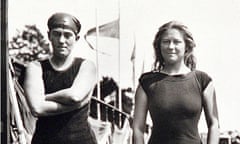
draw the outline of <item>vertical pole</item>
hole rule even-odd
[[[121,84],[121,26],[120,11],[120,0],[118,0],[118,11],[119,27],[119,34],[118,49],[118,81],[119,85],[118,94],[118,108],[121,112],[122,110],[122,99]],[[119,113],[119,124],[121,127],[121,113]]]
[[[8,5],[7,0],[1,0],[1,30],[0,28],[1,34],[0,33],[1,43],[1,61],[1,80],[0,78],[1,84],[1,107],[1,121],[0,125],[1,131],[1,143],[10,143],[10,129],[9,118],[10,120],[9,113],[10,113],[9,108],[8,88],[7,85],[8,85],[7,72],[7,44],[8,38],[7,40],[8,35],[7,18],[8,15],[7,8]]]
[[[133,29],[133,40],[134,44],[133,51],[131,59],[132,59],[132,66],[133,74],[132,72],[133,84],[133,92],[137,91],[136,90],[136,60],[137,52],[136,37],[136,30],[137,28],[135,26],[137,21],[136,17],[137,17],[136,7],[137,3],[137,0],[134,0],[132,4],[133,8],[132,7],[133,11],[132,9],[133,15],[133,21],[132,25],[134,26]]]
[[[100,72],[99,68],[100,70],[99,63],[99,46],[98,41],[99,43],[98,39],[99,41],[99,31],[98,16],[98,4],[97,0],[95,1],[96,5],[95,11],[96,25],[96,61],[97,77],[97,99],[100,100],[101,100],[101,96],[100,81]],[[100,102],[99,104],[97,101],[97,119],[100,120],[101,118]]]

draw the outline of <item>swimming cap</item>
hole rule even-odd
[[[47,24],[50,31],[51,29],[60,27],[61,28],[66,28],[72,30],[76,35],[80,32],[81,26],[81,25],[78,19],[75,17],[69,14],[65,13],[56,13],[54,14],[48,19],[48,23]]]

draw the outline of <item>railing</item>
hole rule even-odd
[[[113,106],[110,104],[106,103],[102,100],[97,99],[96,97],[92,97],[91,100],[91,111],[90,115],[94,118],[96,118],[97,114],[96,112],[98,112],[96,108],[97,108],[96,105],[99,104],[100,104],[100,109],[101,115],[100,120],[108,122],[110,122],[116,125],[120,128],[122,127],[125,120],[129,120],[131,124],[131,121],[132,119],[128,113],[121,111],[117,108]]]

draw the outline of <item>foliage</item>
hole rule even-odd
[[[49,43],[45,40],[43,35],[40,31],[36,26],[37,25],[25,25],[24,29],[22,31],[18,31],[17,35],[13,37],[9,44],[9,56],[15,61],[26,66],[29,62],[37,60],[42,60],[46,58],[50,55],[51,49],[50,51]]]

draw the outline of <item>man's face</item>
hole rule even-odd
[[[73,31],[69,29],[59,28],[54,28],[50,30],[49,35],[49,40],[51,41],[53,49],[53,56],[62,57],[67,57],[71,52],[73,48],[73,46],[77,40],[78,39]]]

